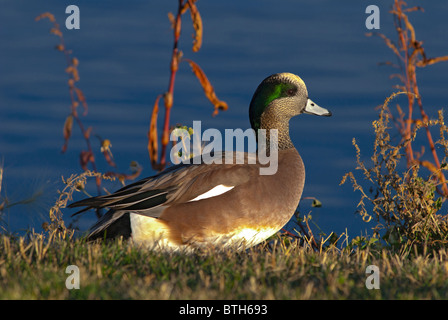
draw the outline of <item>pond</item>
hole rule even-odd
[[[267,75],[280,72],[291,72],[299,75],[306,83],[310,98],[333,113],[331,118],[303,115],[290,120],[291,137],[305,162],[307,177],[303,197],[315,197],[324,204],[319,208],[311,208],[311,200],[302,200],[299,210],[303,214],[311,213],[316,224],[326,233],[333,231],[339,234],[347,229],[350,237],[375,226],[373,222],[367,224],[355,213],[359,197],[348,184],[339,186],[342,176],[356,167],[352,138],[356,138],[366,159],[371,155],[373,139],[372,121],[377,120],[377,108],[393,91],[398,79],[389,79],[395,69],[380,63],[397,59],[379,37],[366,37],[367,1],[300,1],[233,0],[229,1],[199,1],[197,5],[202,17],[204,29],[203,46],[197,54],[191,51],[193,29],[189,15],[184,16],[180,48],[186,57],[200,64],[213,85],[219,98],[227,102],[229,109],[212,118],[213,108],[187,63],[181,63],[176,81],[171,123],[191,126],[194,120],[202,120],[202,129],[249,128],[248,107],[254,90]],[[59,40],[49,33],[50,25],[47,21],[35,22],[34,18],[45,11],[52,12],[60,24],[68,47],[79,60],[80,86],[86,97],[90,112],[81,121],[94,129],[92,134],[111,140],[114,158],[120,171],[127,171],[131,161],[137,161],[143,168],[142,177],[154,174],[149,162],[147,150],[147,132],[153,104],[157,95],[168,90],[169,64],[173,38],[167,13],[177,11],[177,1],[76,1],[80,11],[80,29],[66,30],[65,25],[67,1],[56,0],[34,1],[3,1],[0,16],[0,156],[4,169],[2,192],[13,202],[35,197],[33,202],[10,207],[2,219],[11,231],[40,227],[63,186],[60,177],[82,172],[79,163],[79,152],[85,148],[85,142],[75,125],[66,154],[61,154],[64,121],[71,110],[64,56],[54,48]],[[410,17],[430,57],[448,54],[448,20],[448,2],[424,3],[425,12],[412,13]],[[420,89],[427,113],[433,118],[447,103],[448,62],[419,70]],[[393,1],[376,1],[381,14],[380,31],[395,40],[396,36],[390,9]],[[96,219],[92,213],[85,215],[77,224],[84,231]],[[103,158],[98,157],[97,162],[100,171],[110,170]],[[117,182],[107,187],[111,191],[121,187]],[[68,224],[72,211],[67,209],[64,213]],[[99,139],[91,138],[95,148],[100,148]]]

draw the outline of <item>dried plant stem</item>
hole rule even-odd
[[[62,148],[63,154],[67,149],[69,139],[71,135],[73,118],[75,120],[81,132],[86,143],[87,152],[81,153],[81,164],[86,171],[85,164],[90,163],[94,172],[98,172],[92,147],[90,140],[90,130],[85,128],[79,116],[77,108],[82,103],[84,110],[84,115],[87,115],[88,107],[84,95],[80,89],[76,87],[76,82],[79,81],[79,75],[77,67],[79,62],[76,58],[72,57],[71,52],[66,46],[64,37],[59,25],[53,15],[47,12],[38,16],[35,21],[37,21],[43,18],[48,18],[53,25],[53,27],[50,32],[56,35],[59,39],[59,43],[56,47],[56,49],[64,54],[67,66],[66,71],[69,77],[68,82],[69,91],[71,102],[71,111],[64,125],[64,134],[65,142]],[[101,179],[96,176],[96,185],[98,194],[101,194]],[[86,163],[83,165],[83,160]]]
[[[403,111],[397,106],[399,118],[395,118],[389,109],[389,115],[395,122],[403,140],[408,142],[406,145],[405,150],[408,168],[414,167],[417,164],[428,169],[431,173],[440,183],[438,191],[447,198],[448,194],[448,188],[446,178],[444,174],[441,170],[441,163],[435,147],[435,143],[429,128],[429,118],[424,109],[421,95],[419,91],[416,72],[417,67],[424,67],[439,62],[448,60],[448,56],[427,59],[421,40],[417,41],[415,30],[408,17],[407,13],[414,11],[424,11],[421,7],[406,8],[406,3],[402,0],[394,0],[394,4],[391,12],[394,16],[395,27],[398,37],[398,45],[382,34],[378,34],[399,59],[402,63],[401,70],[401,74],[392,76],[397,76],[403,82],[402,90],[407,92],[408,102],[408,109],[406,119]],[[431,152],[432,162],[420,160],[423,154],[413,150],[413,143],[412,135],[416,130],[417,126],[421,127],[425,127],[426,138]],[[421,118],[415,120],[414,106],[416,102],[418,106]]]
[[[114,178],[95,172],[90,171],[86,171],[79,175],[72,175],[67,179],[62,179],[65,184],[64,189],[60,192],[59,197],[55,204],[50,210],[49,214],[50,220],[50,224],[45,227],[45,229],[53,230],[57,230],[60,232],[66,233],[67,229],[64,222],[62,213],[61,209],[65,208],[68,202],[72,200],[74,191],[84,190],[88,177],[95,177],[98,179],[104,179],[113,180]]]
[[[376,220],[377,224],[373,229],[376,235],[381,236],[389,244],[405,250],[409,248],[445,247],[448,242],[448,216],[442,213],[442,208],[448,195],[447,181],[444,173],[448,157],[448,143],[446,136],[448,130],[444,122],[443,112],[439,111],[437,120],[430,120],[425,110],[419,90],[416,73],[417,67],[422,67],[442,61],[448,61],[448,56],[427,59],[421,40],[417,42],[415,30],[408,18],[407,13],[413,11],[423,11],[421,7],[406,8],[406,3],[401,0],[394,0],[394,5],[391,12],[394,16],[395,26],[398,37],[397,45],[384,35],[378,34],[399,59],[401,74],[391,75],[400,79],[403,85],[396,86],[402,90],[393,94],[383,103],[378,119],[372,123],[375,131],[374,151],[371,159],[373,164],[369,167],[361,160],[361,152],[354,138],[353,143],[356,149],[357,169],[362,173],[365,182],[369,185],[368,192],[358,183],[353,173],[349,172],[342,178],[341,185],[349,178],[354,189],[362,194],[358,207],[358,212],[365,221]],[[423,158],[424,146],[419,153],[412,149],[419,129],[424,129],[427,143],[431,151],[430,158]],[[397,104],[398,117],[388,106],[390,100],[399,94],[407,94],[407,113]],[[393,120],[401,136],[401,141],[394,143],[391,138],[388,124],[389,119]],[[430,126],[439,128],[440,139],[435,142],[430,131]],[[445,156],[442,164],[435,148],[436,144],[441,145]],[[399,166],[404,151],[406,158],[407,169],[402,172]],[[426,168],[430,174],[423,175],[419,172],[421,167]],[[416,115],[415,105],[419,105],[420,117]]]
[[[178,10],[174,25],[174,41],[172,54],[171,58],[170,69],[170,77],[169,81],[168,90],[164,95],[165,109],[165,115],[163,128],[161,157],[160,166],[163,169],[166,165],[166,155],[167,147],[169,143],[170,123],[170,118],[171,110],[173,103],[173,99],[175,82],[176,74],[178,70],[178,66],[181,54],[179,53],[178,44],[181,32],[181,22],[182,10],[184,5],[183,0],[179,0]]]
[[[178,47],[179,40],[181,33],[182,19],[182,15],[189,10],[195,31],[192,50],[198,52],[202,43],[202,20],[198,10],[195,4],[197,0],[178,0],[178,9],[175,18],[170,12],[169,16],[173,30],[174,40],[171,56],[169,82],[167,91],[163,94],[157,96],[152,111],[150,124],[148,132],[148,151],[153,169],[160,171],[166,167],[167,163],[167,148],[170,141],[169,137],[171,132],[170,119],[173,102],[174,91],[176,75],[182,60],[183,53]],[[227,110],[227,104],[217,98],[213,88],[202,70],[196,63],[189,59],[183,59],[189,63],[192,68],[193,73],[195,74],[204,90],[206,96],[215,107],[214,115],[218,114],[218,110]],[[165,111],[161,141],[161,156],[159,161],[158,152],[157,120],[159,109],[159,101],[163,96]]]
[[[85,97],[81,89],[77,87],[77,83],[80,79],[78,69],[79,62],[77,58],[72,56],[72,51],[67,49],[64,37],[59,25],[56,20],[53,14],[46,12],[36,17],[36,21],[47,19],[53,24],[50,32],[59,38],[59,42],[55,48],[64,54],[67,66],[65,71],[68,75],[68,81],[67,81],[71,103],[70,109],[70,113],[66,118],[63,130],[64,140],[64,144],[61,151],[65,153],[68,147],[68,144],[72,134],[73,122],[75,121],[81,132],[86,144],[86,150],[80,151],[80,165],[85,172],[89,172],[89,165],[95,174],[92,174],[88,177],[95,177],[96,187],[99,196],[101,193],[101,176],[98,172],[95,155],[91,141],[91,137],[92,127],[86,128],[83,123],[78,112],[79,105],[83,106],[83,116],[87,115],[88,107]],[[111,144],[110,140],[99,138],[101,142],[101,152],[110,167],[116,167],[112,154],[110,150]],[[127,179],[134,179],[141,173],[141,168],[137,163],[133,167],[133,173],[129,175],[112,172],[107,173],[108,176],[115,176],[119,178],[121,182]],[[95,213],[99,219],[102,215],[98,209]]]

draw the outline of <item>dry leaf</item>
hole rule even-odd
[[[445,181],[445,177],[444,176],[441,172],[434,164],[430,162],[425,160],[426,161],[421,161],[420,164],[429,170],[433,173],[438,175],[441,182]]]
[[[73,72],[72,73],[74,81],[78,81],[80,80],[79,75],[77,68],[73,68]]]
[[[195,31],[195,33],[193,36],[194,41],[193,42],[193,49],[194,53],[199,51],[202,44],[202,33],[203,35],[202,20],[200,14],[196,6],[192,0],[188,0],[188,5],[190,9],[191,18],[193,22],[193,26]]]
[[[172,12],[168,12],[168,18],[170,22],[171,28],[174,29],[175,22],[175,18]]]
[[[114,161],[113,160],[113,155],[110,149],[112,146],[112,145],[109,139],[103,139],[101,143],[101,148],[100,150],[104,156],[109,165],[113,167],[116,167],[116,165]]]
[[[87,141],[89,139],[92,131],[92,127],[90,126],[87,128],[87,131],[86,129],[84,133],[84,137]]]
[[[70,138],[72,132],[73,122],[73,117],[74,116],[70,115],[66,118],[63,130],[64,139],[67,140]]]
[[[35,21],[38,21],[44,18],[49,18],[47,19],[51,20],[49,21],[54,23],[56,21],[54,15],[48,12],[46,12],[40,15],[35,18]]]
[[[171,92],[166,92],[163,96],[164,100],[164,104],[167,109],[170,109],[172,107],[173,103],[173,97]]]
[[[408,8],[403,10],[404,12],[408,12],[419,11],[424,12],[424,8],[423,8],[419,6],[415,6],[415,7]]]
[[[188,0],[182,7],[180,13],[181,15],[185,13],[186,13],[186,12],[189,8]],[[193,0],[190,2],[193,2],[193,4],[198,0]]]
[[[87,166],[89,162],[94,162],[94,156],[92,152],[90,151],[81,151],[80,156],[80,164],[83,170],[87,171],[88,170]]]
[[[446,179],[442,171],[439,169],[432,163],[428,161],[420,161],[420,164],[429,170],[438,177],[439,181],[442,183],[442,187],[445,192],[446,192],[446,187],[445,182],[446,184]]]
[[[69,74],[73,74],[73,73],[75,69],[71,64],[70,66],[65,69],[65,72]]]
[[[226,102],[219,100],[216,95],[213,87],[203,71],[196,63],[189,59],[184,59],[189,63],[192,68],[193,73],[195,74],[199,81],[202,87],[207,98],[211,101],[215,108],[213,115],[214,116],[218,114],[219,110],[227,110],[228,106]]]
[[[62,37],[62,33],[59,28],[53,27],[55,28],[51,28],[50,31],[50,33],[54,34],[60,37]]]
[[[84,95],[82,91],[78,88],[74,87],[74,89],[76,93],[78,100],[82,103],[84,112],[83,113],[84,116],[86,116],[88,112],[88,106]]]
[[[159,106],[158,106],[160,98],[162,97],[162,95],[158,95],[156,99],[153,109],[150,123],[150,127],[148,133],[148,144],[147,146],[150,159],[152,164],[154,165],[157,163],[158,159],[158,142],[157,125],[157,121]]]
[[[424,59],[417,62],[416,65],[419,67],[423,67],[434,64],[440,62],[444,61],[448,61],[448,56],[444,56],[440,57],[427,59],[425,57]]]
[[[77,68],[72,65],[70,65],[65,69],[66,73],[70,74],[72,75],[72,79],[76,82],[80,80],[79,75]]]
[[[63,130],[64,141],[65,140],[64,144],[61,151],[63,153],[67,152],[66,151],[68,146],[68,142],[70,138],[72,132],[73,122],[73,117],[74,116],[70,115],[66,118],[64,125]]]
[[[65,140],[64,144],[61,149],[61,153],[65,153],[68,147],[68,140]]]

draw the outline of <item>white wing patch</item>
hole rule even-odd
[[[197,201],[200,200],[217,196],[225,193],[229,191],[235,187],[233,186],[229,186],[219,185],[204,193],[189,201],[189,202],[193,201]]]

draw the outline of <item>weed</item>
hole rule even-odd
[[[43,224],[43,229],[47,231],[57,231],[64,239],[67,233],[72,233],[73,231],[68,229],[65,225],[63,218],[63,214],[61,210],[66,207],[68,202],[73,200],[73,193],[76,191],[81,191],[85,192],[85,188],[87,181],[87,177],[95,177],[96,179],[100,179],[113,180],[113,177],[95,172],[90,171],[86,171],[79,175],[72,174],[68,179],[61,178],[65,185],[64,189],[59,193],[59,196],[55,203],[49,212],[50,224],[46,223]]]
[[[219,110],[227,110],[228,106],[226,102],[218,99],[214,89],[204,72],[197,63],[190,59],[183,59],[183,52],[178,48],[178,44],[181,33],[182,17],[188,10],[190,12],[193,25],[195,31],[192,52],[198,52],[202,44],[202,35],[203,31],[202,20],[196,4],[196,0],[178,0],[178,9],[176,17],[171,13],[168,14],[174,34],[174,41],[170,66],[170,75],[168,89],[165,93],[157,96],[153,107],[148,134],[148,151],[153,169],[160,171],[166,167],[167,163],[166,159],[170,133],[173,128],[170,125],[170,116],[173,105],[174,90],[176,74],[179,69],[179,64],[184,61],[189,63],[193,72],[199,81],[203,89],[206,96],[214,106],[214,110],[213,115],[217,115]],[[157,121],[159,112],[159,102],[162,97],[164,101],[165,113],[161,143],[162,148],[160,158],[159,158]]]
[[[342,185],[349,177],[355,190],[361,192],[361,199],[358,205],[358,212],[366,223],[373,219],[378,223],[373,229],[375,238],[382,237],[388,245],[399,249],[417,247],[441,248],[448,244],[448,216],[441,213],[443,204],[448,194],[445,176],[448,143],[446,139],[447,132],[442,111],[439,111],[437,120],[430,120],[423,108],[423,101],[418,89],[416,73],[417,68],[448,60],[448,56],[428,59],[423,48],[421,41],[416,40],[415,31],[406,13],[423,9],[419,7],[407,8],[403,0],[395,0],[392,11],[398,36],[398,46],[384,35],[379,34],[398,57],[401,64],[397,66],[403,73],[391,75],[399,78],[403,85],[397,87],[403,91],[393,93],[380,108],[379,119],[373,122],[375,134],[374,148],[370,167],[361,159],[361,151],[354,138],[353,143],[356,150],[357,169],[361,172],[367,184],[367,188],[359,183],[352,172],[345,174],[341,182]],[[414,143],[418,134],[421,130],[425,132],[432,160],[424,158],[424,146],[419,153],[415,151]],[[398,117],[389,107],[389,102],[399,95],[406,95],[408,102],[408,114],[397,104]],[[389,123],[391,119],[400,133],[400,139],[397,143],[391,137]],[[440,139],[434,143],[430,127],[439,128]],[[444,162],[440,162],[435,145],[441,145],[445,155]],[[422,119],[413,119],[414,104],[418,104]],[[401,160],[406,157],[406,166],[404,167]],[[426,168],[430,173],[423,173],[421,168]]]
[[[78,67],[79,63],[78,59],[72,55],[72,50],[68,49],[66,45],[63,33],[53,14],[46,12],[36,17],[36,21],[47,19],[52,23],[52,27],[50,33],[56,35],[59,39],[59,44],[56,45],[55,49],[63,53],[66,59],[67,66],[65,71],[68,75],[68,81],[67,81],[71,103],[70,108],[70,114],[66,117],[63,130],[64,143],[61,152],[65,153],[68,147],[69,141],[72,135],[73,127],[73,123],[76,122],[86,143],[86,150],[81,150],[79,157],[81,167],[85,172],[89,171],[89,164],[94,172],[98,172],[95,154],[92,144],[91,139],[93,128],[91,127],[86,128],[78,112],[79,105],[83,106],[83,116],[86,116],[88,112],[88,106],[86,98],[83,92],[78,85],[80,78]],[[98,134],[94,134],[100,141],[101,146],[100,151],[110,167],[114,168],[116,167],[111,150],[112,145],[110,139],[102,139]],[[140,175],[142,168],[138,165],[131,166],[133,170],[132,174],[127,174],[112,172],[108,172],[107,175],[118,177],[123,184],[126,179],[134,179]],[[97,191],[100,196],[101,193],[101,175],[92,175],[96,181]],[[101,214],[97,212],[98,218]]]

